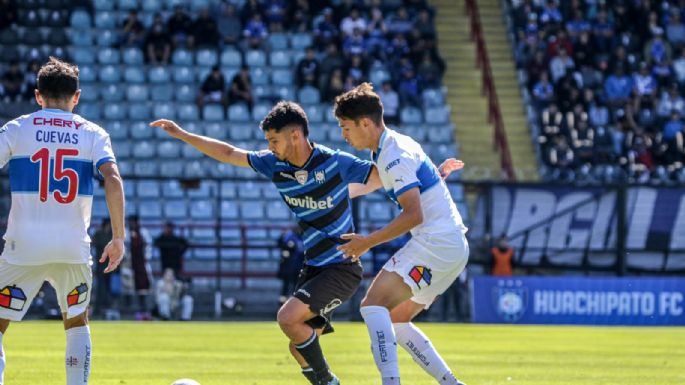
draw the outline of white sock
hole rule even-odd
[[[91,365],[91,344],[90,331],[88,326],[83,326],[66,330],[66,335],[67,339],[66,346],[65,364],[66,368],[67,385],[87,385],[89,377]]]
[[[5,354],[2,342],[3,335],[4,334],[0,332],[0,385],[4,384],[4,370],[6,363]]]
[[[383,379],[383,385],[399,385],[399,370],[398,365],[396,340],[389,312],[387,308],[379,306],[365,306],[360,308],[360,312],[366,324],[371,341],[371,347],[374,359]]]
[[[394,323],[393,325],[398,343],[411,355],[415,362],[442,385],[457,385],[459,383],[445,362],[436,350],[427,336],[412,323]]]

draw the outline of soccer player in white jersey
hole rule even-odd
[[[83,385],[88,383],[91,365],[91,342],[87,314],[92,282],[89,228],[91,216],[94,168],[103,176],[107,203],[111,218],[113,236],[100,258],[101,264],[107,261],[106,274],[116,269],[124,254],[124,201],[123,184],[116,165],[108,134],[102,128],[71,112],[80,98],[78,67],[51,57],[38,73],[35,97],[42,109],[32,114],[21,116],[5,124],[0,130],[0,168],[8,163],[12,203],[5,235],[5,246],[0,259],[0,384],[2,384],[5,361],[2,339],[11,321],[21,321],[33,299],[46,279],[54,287],[62,313],[66,337],[66,350],[65,361],[67,385]]]
[[[349,242],[337,248],[354,261],[372,248],[410,231],[413,238],[388,260],[374,280],[361,304],[360,310],[370,336],[373,355],[384,385],[400,385],[396,343],[400,344],[425,371],[443,385],[456,385],[460,384],[425,334],[410,321],[426,308],[454,282],[466,265],[469,251],[465,234],[467,230],[444,182],[433,164],[416,141],[386,127],[383,121],[383,105],[369,83],[365,83],[335,99],[335,113],[346,141],[356,149],[370,149],[373,161],[376,165],[384,188],[391,199],[401,207],[401,213],[386,226],[365,236],[354,234],[343,235]]]

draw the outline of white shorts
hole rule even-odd
[[[28,266],[11,264],[4,260],[0,260],[0,319],[7,319],[13,321],[20,321],[25,315],[33,299],[46,279],[52,285],[56,292],[60,308],[62,313],[67,313],[67,318],[72,318],[86,311],[90,300],[90,291],[92,284],[92,272],[89,264],[68,264],[60,263]]]
[[[400,275],[411,289],[413,294],[412,301],[424,305],[427,310],[435,299],[449,288],[466,266],[469,254],[469,246],[464,234],[460,233],[452,235],[433,235],[423,234],[414,236],[407,244],[395,253],[385,264],[383,269],[390,272],[394,272]]]

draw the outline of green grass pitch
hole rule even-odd
[[[561,384],[584,385],[685,385],[685,328],[562,327],[558,326],[503,326],[420,323],[459,378],[471,385],[540,385]],[[185,377],[194,378],[204,385],[263,385],[306,384],[287,348],[287,342],[275,322],[226,322],[158,323],[136,322],[92,322],[93,363],[90,383],[96,385],[168,385],[175,379]],[[64,336],[59,322],[32,322],[12,323],[3,341],[7,356],[6,385],[45,384],[64,384]],[[335,333],[322,338],[322,346],[332,368],[344,385],[376,385],[380,383],[370,352],[366,330],[362,323],[337,322]],[[431,385],[436,383],[415,364],[404,350],[399,349],[400,369],[404,385]]]

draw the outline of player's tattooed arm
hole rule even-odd
[[[365,195],[377,190],[382,187],[382,183],[376,166],[373,166],[370,174],[366,184],[356,183],[350,183],[348,186],[350,198],[354,198]]]
[[[174,121],[164,119],[160,119],[150,123],[151,126],[161,128],[172,137],[181,140],[197,149],[206,155],[211,157],[221,162],[243,167],[249,167],[248,158],[248,151],[234,146],[228,143],[217,140],[204,136],[194,134],[186,131],[179,126]]]

